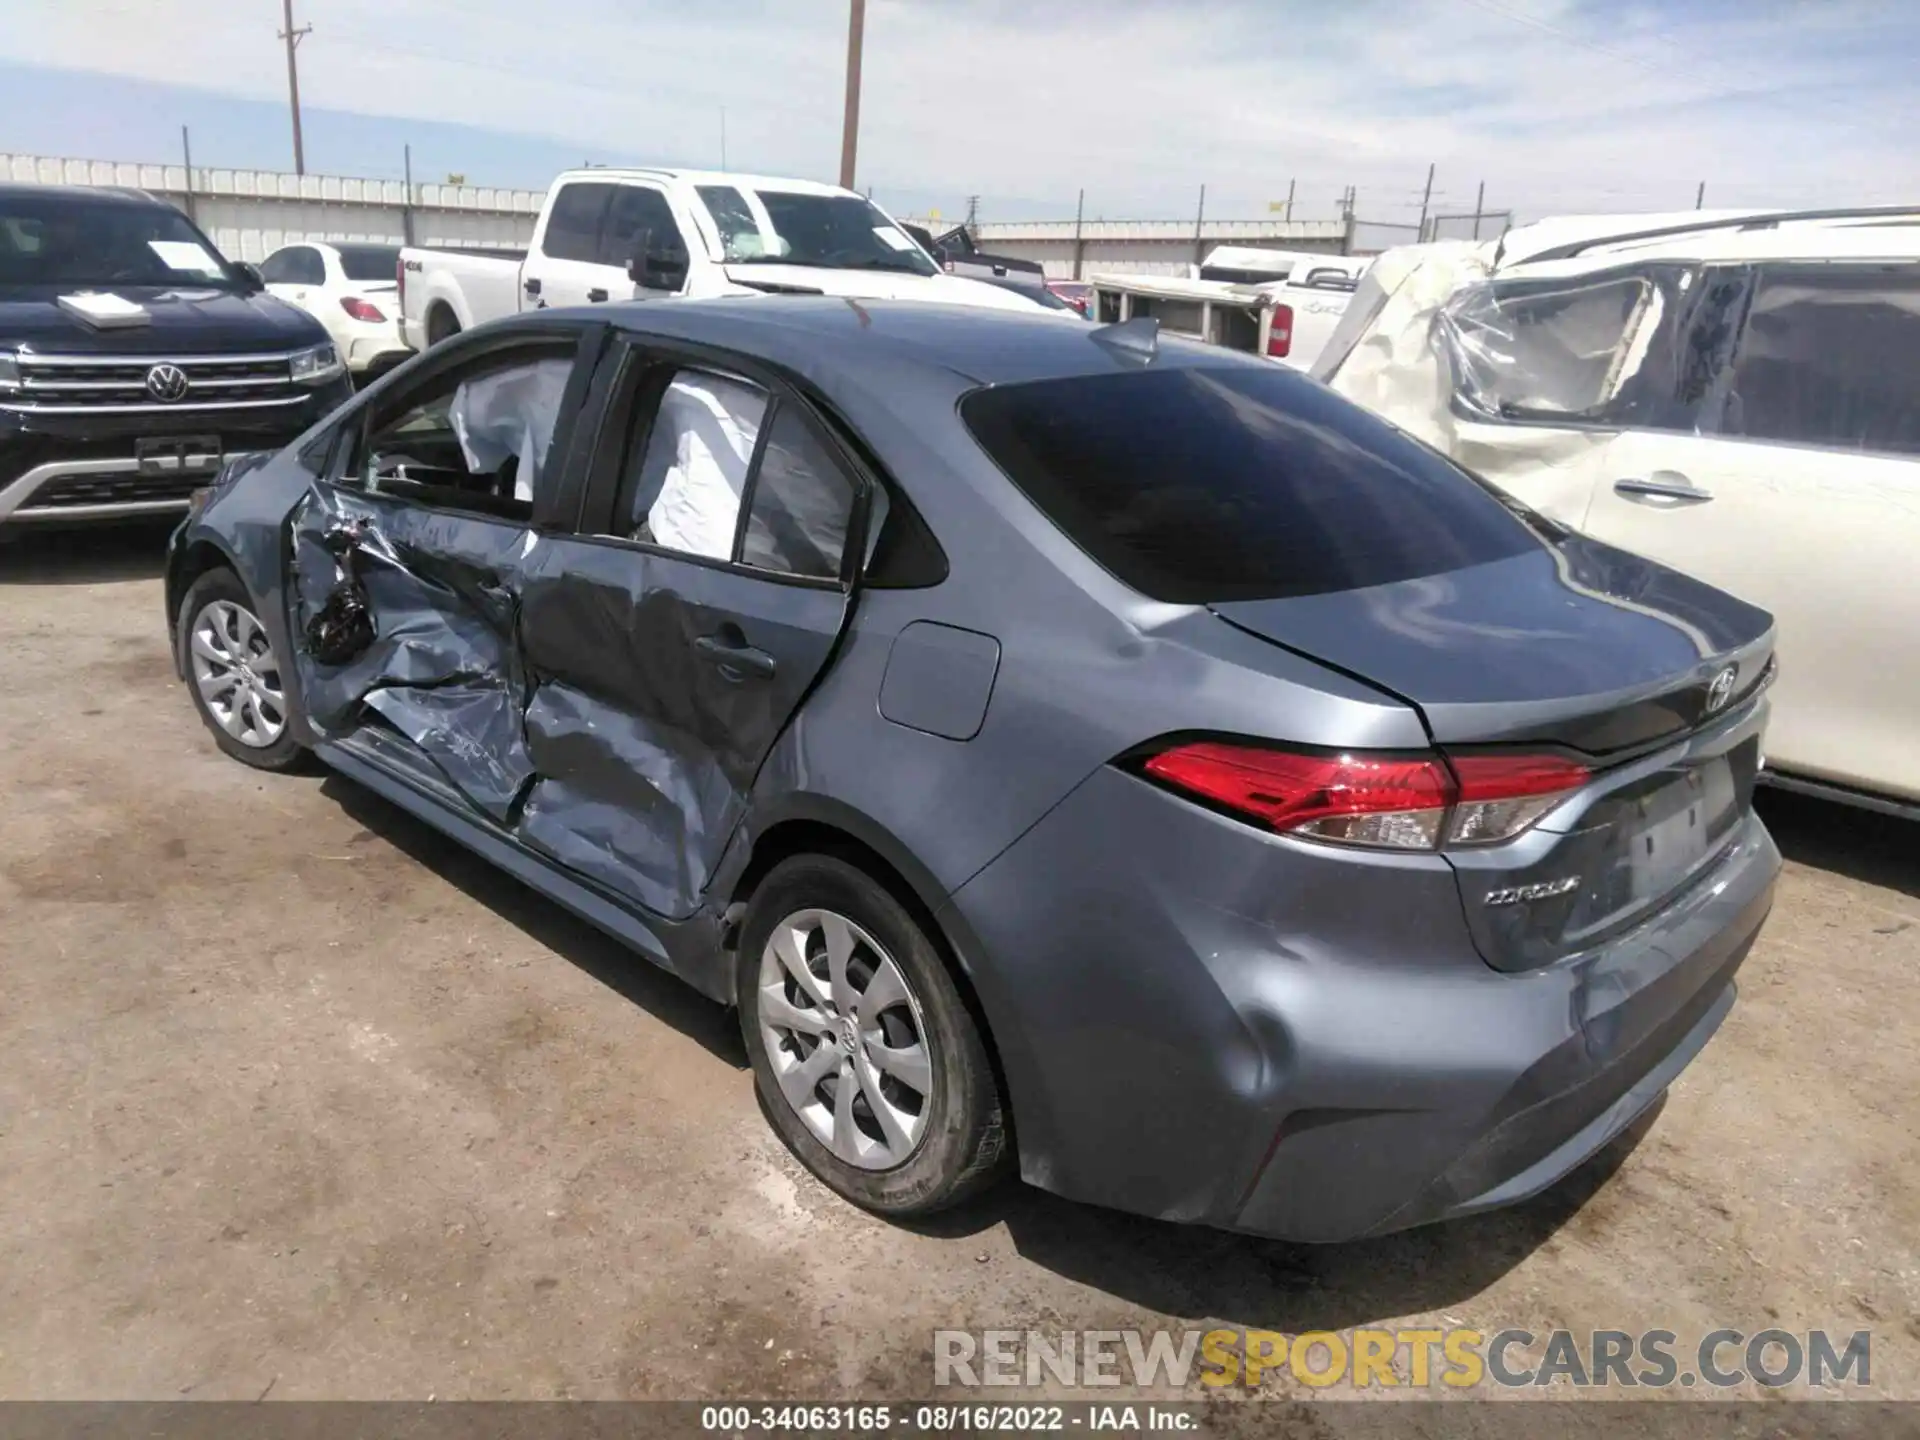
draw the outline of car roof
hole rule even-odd
[[[1748,260],[1920,258],[1920,209],[1881,207],[1851,212],[1792,212],[1737,210],[1601,217],[1564,217],[1538,222],[1512,231],[1488,247],[1503,272],[1525,264],[1531,273],[1576,273],[1649,259],[1708,262]]]
[[[596,167],[564,171],[554,183],[577,181],[617,182],[624,179],[667,180],[699,186],[730,186],[828,196],[858,196],[856,192],[833,184],[791,177],[781,177],[734,172],[662,167]]]
[[[817,379],[824,369],[877,374],[903,366],[955,376],[979,386],[1134,370],[1147,363],[1159,368],[1232,367],[1269,368],[1272,362],[1218,347],[1162,336],[1150,363],[1102,340],[1111,327],[1063,323],[1059,313],[1036,306],[1031,313],[925,302],[802,296],[766,296],[656,302],[630,302],[536,312],[542,316],[567,315],[610,322],[628,332],[729,348]]]
[[[0,184],[0,198],[79,198],[151,208],[173,208],[164,201],[144,191],[131,187],[105,187],[5,182]]]

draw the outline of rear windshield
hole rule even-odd
[[[394,281],[401,247],[365,244],[341,244],[337,247],[343,275],[350,282]]]
[[[1322,387],[1279,366],[1238,368],[1170,368],[1032,382],[976,391],[962,401],[960,414],[976,439],[1036,506],[1105,569],[1147,597],[1179,604],[1325,594],[1426,577],[1523,553],[1540,543],[1523,522],[1478,482],[1436,453]]]

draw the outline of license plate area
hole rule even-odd
[[[203,473],[209,476],[218,471],[223,457],[223,445],[219,436],[189,436],[185,437],[149,437],[135,441],[134,454],[139,474],[151,478],[166,478]]]

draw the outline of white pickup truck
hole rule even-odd
[[[1297,369],[1309,369],[1343,317],[1358,280],[1371,262],[1366,258],[1241,250],[1230,255],[1240,262],[1224,269],[1225,275],[1254,278],[1212,278],[1222,273],[1226,246],[1210,254],[1199,279],[1141,274],[1096,274],[1091,276],[1090,319],[1111,323],[1152,315],[1168,333],[1265,356]],[[1244,258],[1258,254],[1257,270]]]
[[[1052,313],[1012,292],[945,273],[882,209],[856,192],[808,181],[680,170],[593,168],[562,173],[551,185],[527,252],[404,248],[399,267],[402,339],[415,351],[482,322],[527,310],[622,300],[805,292],[879,299],[910,299]]]

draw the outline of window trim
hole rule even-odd
[[[882,483],[822,419],[811,398],[788,375],[751,357],[690,341],[625,332],[605,363],[616,370],[613,390],[598,421],[602,429],[593,449],[574,538],[780,585],[852,593],[858,590],[867,552],[867,524],[873,510],[871,495]],[[729,558],[717,559],[609,532],[624,492],[628,458],[651,439],[664,385],[649,393],[649,372],[664,370],[669,378],[680,369],[699,369],[745,380],[765,390],[770,398],[749,463]],[[809,577],[748,565],[739,560],[750,505],[773,416],[785,404],[791,404],[830,457],[840,464],[855,490],[838,578]],[[652,406],[642,417],[634,411],[641,402]]]

